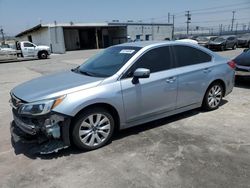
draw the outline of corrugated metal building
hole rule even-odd
[[[172,24],[154,23],[140,23],[130,22],[124,23],[116,22],[94,23],[59,23],[61,24],[56,23],[50,24],[40,24],[22,32],[16,35],[19,41],[29,41],[39,45],[45,45],[50,46],[53,53],[65,53],[65,51],[84,49],[105,48],[109,46],[135,40],[163,40],[172,38]]]

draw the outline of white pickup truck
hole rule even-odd
[[[50,47],[48,46],[36,45],[28,41],[21,41],[23,42],[18,42],[16,45],[17,52],[23,57],[36,57],[40,59],[47,59],[50,54],[51,54]]]

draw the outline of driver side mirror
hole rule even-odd
[[[133,75],[132,83],[135,84],[137,84],[139,82],[139,78],[149,78],[150,76],[150,70],[148,69],[143,68],[139,68],[137,69],[136,69]]]

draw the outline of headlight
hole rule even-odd
[[[19,108],[18,112],[19,114],[32,115],[36,116],[37,115],[43,115],[49,113],[50,111],[61,103],[65,97],[66,96],[63,96],[55,99],[51,99],[47,100],[39,101],[32,103],[24,104]]]

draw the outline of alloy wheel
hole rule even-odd
[[[220,104],[222,97],[222,89],[219,85],[215,85],[209,90],[208,97],[208,104],[211,108],[215,108],[218,107],[219,103]]]
[[[110,121],[106,115],[99,113],[97,114],[92,114],[86,117],[83,121],[79,127],[79,137],[81,141],[83,144],[91,147],[100,145],[101,144],[107,139],[111,131],[111,125]]]

